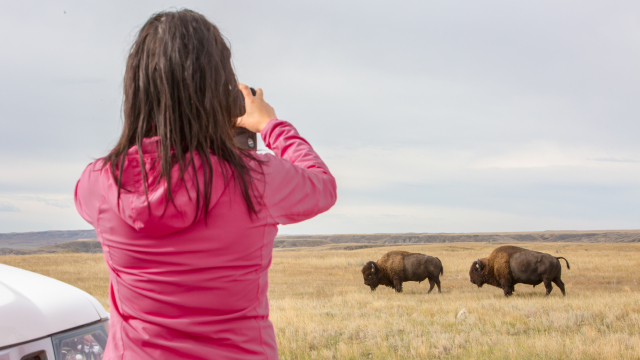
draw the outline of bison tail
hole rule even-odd
[[[562,257],[556,257],[556,259],[564,259],[566,263],[567,267],[567,269],[571,270],[570,269],[570,266],[568,260],[566,258]]]
[[[443,267],[441,261],[438,257],[434,257],[441,263],[441,266],[440,275],[443,275]]]

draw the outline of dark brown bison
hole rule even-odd
[[[443,274],[443,268],[441,262],[438,258],[418,253],[412,253],[404,251],[391,251],[381,257],[377,262],[369,261],[363,266],[362,271],[365,285],[369,286],[373,292],[379,285],[383,285],[394,288],[398,292],[402,292],[402,283],[408,281],[414,281],[421,282],[428,278],[430,285],[429,294],[437,284],[438,292],[441,292],[439,275]]]
[[[564,296],[565,294],[564,284],[561,279],[561,265],[558,259],[564,259],[569,270],[570,268],[568,261],[563,257],[555,257],[551,255],[514,246],[501,246],[492,251],[489,257],[475,260],[469,270],[470,282],[480,287],[486,284],[502,288],[506,297],[512,295],[515,284],[521,283],[535,286],[544,282],[547,296],[552,290],[552,282],[556,284]]]

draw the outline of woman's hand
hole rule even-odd
[[[263,99],[263,91],[259,88],[256,89],[256,96],[252,95],[250,88],[246,85],[238,83],[238,86],[244,95],[246,112],[244,116],[237,119],[237,126],[243,127],[253,132],[260,133],[270,120],[276,118],[275,110]]]

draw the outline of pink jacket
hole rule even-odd
[[[117,187],[108,168],[102,169],[102,160],[97,160],[86,168],[77,184],[75,195],[75,204],[80,215],[94,227],[103,249],[110,276],[109,296],[111,307],[110,333],[104,359],[278,359],[275,335],[269,318],[268,289],[268,270],[271,263],[273,242],[278,230],[276,225],[300,222],[328,210],[336,201],[336,183],[325,164],[291,124],[273,118],[262,131],[263,143],[277,155],[257,154],[264,162],[265,179],[257,183],[263,194],[264,204],[256,217],[250,217],[238,186],[232,181],[224,182],[216,157],[212,156],[214,167],[214,181],[207,225],[203,216],[192,224],[195,208],[185,190],[196,191],[189,172],[182,183],[174,183],[172,189],[177,207],[169,205],[163,215],[167,183],[161,182],[154,186],[161,169],[151,161],[157,156],[158,137],[145,139],[142,148],[148,174],[150,214],[144,191],[137,146],[131,148],[125,162],[122,184],[128,191],[122,190],[119,205],[117,201]]]

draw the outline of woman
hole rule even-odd
[[[103,359],[277,359],[277,348],[267,300],[268,274],[277,225],[303,221],[329,209],[336,202],[336,183],[325,164],[290,123],[277,119],[274,111],[264,100],[260,88],[254,98],[247,86],[237,83],[231,64],[231,53],[218,29],[203,16],[190,10],[156,13],[141,29],[128,57],[124,82],[124,127],[119,141],[109,155],[88,165],[77,184],[75,198],[77,210],[96,230],[110,274],[109,296],[111,307],[110,335]],[[276,155],[260,154],[240,149],[232,142],[235,125],[260,133],[265,144]],[[244,94],[246,113],[239,118],[242,98]]]

